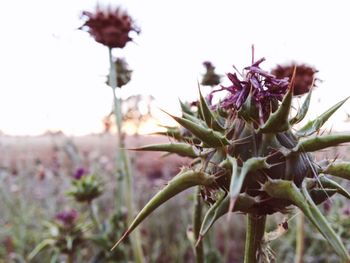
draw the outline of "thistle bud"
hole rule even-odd
[[[87,174],[87,170],[83,167],[78,167],[80,168],[77,168],[73,175],[73,178],[77,180],[80,180],[83,176]]]
[[[204,68],[205,66],[206,71],[204,75],[202,80],[201,85],[208,86],[212,86],[212,87],[220,84],[221,80],[221,76],[219,75],[215,72],[215,68],[211,62],[207,61],[206,61],[204,62],[203,63]]]
[[[132,70],[129,69],[129,66],[127,62],[123,59],[117,58],[114,63],[115,65],[117,80],[117,87],[121,88],[123,86],[127,84],[131,80]],[[107,75],[107,79],[106,83],[108,86],[110,82],[109,78],[111,77],[108,75]]]
[[[72,210],[67,210],[57,213],[55,217],[57,221],[59,221],[62,225],[67,226],[72,226],[75,222],[79,215],[77,211],[74,209],[70,209]]]
[[[96,177],[97,176],[91,175],[84,175],[86,176],[82,176],[79,180],[75,180],[72,182],[72,186],[70,190],[69,190],[67,194],[74,197],[78,202],[90,202],[94,199],[101,195],[103,191],[102,185]]]

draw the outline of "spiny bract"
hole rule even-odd
[[[227,91],[226,96],[216,105],[210,105],[200,92],[198,107],[194,109],[185,103],[181,103],[183,114],[181,118],[170,115],[182,128],[171,127],[163,134],[175,138],[177,143],[150,145],[133,150],[154,151],[163,151],[193,158],[190,167],[182,169],[167,185],[150,200],[137,216],[124,235],[116,245],[134,230],[152,211],[172,197],[193,186],[200,186],[202,197],[210,206],[202,223],[199,238],[203,237],[218,218],[229,212],[241,212],[258,216],[287,211],[292,205],[297,206],[328,241],[343,261],[348,262],[349,258],[348,252],[317,207],[321,203],[337,192],[349,198],[349,193],[327,175],[332,175],[350,179],[350,165],[334,163],[330,165],[317,163],[310,153],[350,141],[350,134],[318,135],[318,131],[328,119],[346,100],[339,102],[317,118],[296,131],[291,127],[303,120],[308,110],[311,96],[311,89],[298,111],[292,116],[292,104],[295,73],[290,82],[288,78],[280,79],[261,69],[260,65],[265,59],[260,59],[244,69],[241,81],[236,73],[227,75],[233,85],[213,91],[211,95],[220,91]]]

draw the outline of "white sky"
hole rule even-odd
[[[350,17],[347,1],[240,1],[178,0],[174,1],[156,0],[127,0],[123,1],[99,1],[104,3],[121,4],[135,18],[143,33],[135,39],[136,44],[131,43],[123,50],[118,50],[117,54],[127,58],[128,63],[134,71],[132,82],[122,90],[124,96],[140,93],[155,95],[159,107],[173,113],[178,113],[178,96],[184,100],[194,100],[197,96],[197,81],[203,72],[202,61],[209,60],[216,65],[218,73],[232,72],[233,63],[239,68],[249,65],[251,58],[251,44],[255,45],[257,59],[263,56],[267,58],[262,68],[269,69],[276,64],[293,60],[312,64],[320,71],[319,76],[323,81],[315,93],[310,118],[350,94],[349,70],[350,54],[350,40],[349,35]],[[101,119],[111,108],[111,89],[103,84],[109,67],[107,49],[94,41],[87,33],[75,29],[82,25],[79,16],[82,10],[93,10],[97,1],[83,0],[32,0],[0,1],[0,19],[0,130],[9,134],[26,135],[39,134],[48,129],[61,130],[69,134],[83,134],[102,131]],[[333,129],[350,130],[350,123],[344,124],[345,112],[350,113],[350,101],[332,118]]]

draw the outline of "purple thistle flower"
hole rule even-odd
[[[83,167],[79,167],[75,172],[73,176],[75,178],[73,179],[79,180],[85,175],[87,174],[87,170]]]
[[[299,64],[293,63],[289,65],[282,65],[284,66],[279,65],[271,71],[277,78],[286,78],[291,79],[293,74],[294,69],[296,68],[295,78],[294,83],[293,95],[298,96],[308,93],[315,85],[315,81],[320,79],[315,79],[315,75],[319,71],[314,68],[305,64]]]
[[[136,27],[133,20],[128,14],[128,13],[120,8],[114,8],[110,7],[104,8],[97,6],[94,12],[83,11],[82,16],[85,22],[80,28],[81,29],[88,32],[93,38],[94,36],[95,41],[111,48],[124,48],[127,43],[133,39],[129,35],[130,32],[134,32],[139,33],[140,29]]]
[[[60,212],[56,214],[55,218],[62,223],[67,226],[68,225],[72,225],[74,222],[78,217],[78,212],[76,210],[72,209],[70,210],[68,210]]]
[[[204,60],[203,65],[207,70],[214,69],[215,69],[215,68],[211,62],[209,61],[205,61]]]
[[[343,215],[348,216],[350,216],[350,206],[347,206],[347,207],[343,209]]]
[[[245,72],[243,81],[239,79],[236,73],[228,73],[227,77],[233,84],[227,87],[221,86],[221,89],[213,91],[212,93],[224,90],[229,91],[225,98],[221,101],[219,106],[227,110],[232,109],[238,111],[247,99],[250,93],[251,94],[252,102],[259,111],[261,117],[265,120],[268,118],[269,114],[275,110],[272,106],[273,102],[281,101],[288,90],[289,82],[288,78],[279,79],[270,73],[261,69],[260,65],[266,58],[262,58],[255,62],[250,66],[244,68]]]
[[[329,213],[331,209],[331,203],[329,199],[327,200],[323,203],[323,207],[326,213]]]

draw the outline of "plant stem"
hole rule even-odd
[[[88,204],[90,215],[91,218],[96,228],[99,230],[101,229],[101,226],[97,217],[97,216],[94,204],[93,204],[91,200]]]
[[[193,230],[195,242],[196,243],[199,237],[202,219],[202,206],[200,196],[200,188],[201,187],[197,186],[194,193],[194,197],[193,218]],[[195,247],[195,251],[196,263],[203,263],[204,261],[204,254],[203,243],[201,240]]]
[[[244,263],[258,263],[259,258],[259,251],[261,247],[261,244],[265,231],[266,216],[261,216],[252,214],[248,214],[247,219],[246,240],[245,244],[245,248]]]
[[[297,217],[297,227],[296,248],[295,263],[302,263],[303,261],[304,243],[304,219],[305,221],[304,215],[303,213],[299,213]]]
[[[118,159],[118,168],[122,176],[122,178],[126,178],[126,205],[128,212],[127,221],[128,219],[128,225],[132,223],[133,217],[133,186],[132,175],[130,167],[129,160],[127,153],[125,149],[125,144],[124,137],[122,133],[122,113],[121,106],[122,100],[116,97],[117,79],[117,75],[114,60],[113,62],[112,48],[109,48],[110,73],[109,76],[109,84],[111,87],[113,92],[114,112],[115,117],[116,121],[118,141],[119,142]],[[144,263],[144,258],[140,238],[140,234],[137,229],[131,237],[131,243],[133,251],[134,259],[135,263]],[[123,187],[122,183],[123,179],[118,182],[117,196],[119,200],[117,200],[117,209],[119,209],[118,204],[121,205],[122,197],[122,191]]]
[[[74,263],[74,253],[68,253],[67,258],[67,263]]]

